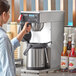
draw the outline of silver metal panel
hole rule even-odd
[[[38,51],[40,50],[38,49],[36,49],[36,54],[35,52],[36,57],[35,55],[36,59],[35,61],[36,63],[35,62],[37,68],[39,65],[39,61],[40,55]]]
[[[33,54],[32,56],[33,50],[32,51],[30,50],[29,49],[28,54],[31,54],[29,55],[28,55],[28,59],[27,66],[32,67],[30,66],[34,66],[32,65],[33,63],[32,64],[33,60],[32,61],[33,57]],[[31,58],[31,57],[32,57],[32,58]]]
[[[48,22],[52,22],[52,21],[56,22],[54,21],[64,21],[64,11],[48,11],[44,12],[40,12],[40,23]]]
[[[44,23],[45,21],[45,23],[53,21],[64,21],[64,11],[54,10],[52,11],[21,11],[21,13],[24,13],[29,14],[27,13],[32,14],[30,13],[35,14],[37,13],[38,15],[40,12],[40,18],[39,16],[40,22],[40,23]]]
[[[41,12],[35,11],[21,11],[21,13],[39,13]]]
[[[41,67],[45,67],[45,59],[44,48],[40,49],[30,49],[28,52],[28,56],[27,67],[33,67],[31,68],[37,67],[35,68]]]
[[[32,60],[32,66],[35,67],[36,65],[35,66],[36,62],[36,52],[35,51],[37,50],[33,49],[32,52],[33,59]]]
[[[63,46],[63,40],[64,36],[63,38],[64,28],[63,30],[64,26],[64,22],[52,22],[52,36],[51,34],[52,38],[51,53],[51,59],[50,57],[51,64],[51,68],[55,68],[60,66],[60,63],[61,53]]]

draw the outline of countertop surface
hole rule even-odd
[[[50,71],[45,70],[41,72],[42,71],[29,70],[23,69],[21,66],[20,68],[16,68],[16,76],[72,76],[76,76],[76,73],[63,72],[61,72],[57,71],[57,72],[53,70],[54,71],[50,70],[52,71],[48,70]],[[28,75],[25,74],[29,73],[28,74]],[[34,75],[32,75],[33,72]],[[24,70],[25,70],[25,71],[24,72]],[[31,75],[29,75],[29,74],[30,74]],[[39,74],[40,75],[38,75],[38,74]]]
[[[65,72],[67,73],[49,73],[48,76],[76,76],[76,73],[71,73]]]

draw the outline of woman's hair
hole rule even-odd
[[[0,0],[0,15],[4,12],[8,13],[7,12],[9,11],[10,7],[10,6],[7,0]]]

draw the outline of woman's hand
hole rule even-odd
[[[29,33],[31,29],[31,25],[30,25],[27,27],[28,22],[26,22],[22,30],[17,36],[17,38],[19,41],[20,42],[25,34]]]
[[[31,25],[27,26],[28,22],[26,22],[22,30],[24,33],[24,35],[30,32],[31,28]]]

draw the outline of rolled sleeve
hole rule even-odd
[[[14,47],[14,51],[18,46],[20,46],[19,40],[17,38],[13,38],[11,41],[12,45]]]

